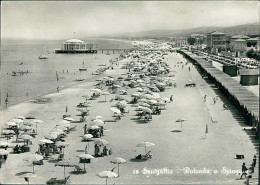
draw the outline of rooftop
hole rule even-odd
[[[216,35],[226,35],[226,34],[221,32],[215,31],[209,33],[207,34]]]
[[[77,39],[70,39],[65,42],[67,43],[84,43],[84,41]]]
[[[232,39],[249,39],[249,37],[245,35],[235,35],[230,38]]]
[[[257,69],[240,69],[239,72],[240,75],[259,75],[259,70]]]

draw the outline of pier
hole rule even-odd
[[[235,80],[223,72],[213,66],[204,59],[192,53],[185,50],[178,50],[179,54],[180,53],[194,64],[202,74],[207,75],[209,79],[215,83],[218,87],[232,102],[238,109],[246,119],[250,125],[257,127],[258,131],[259,131],[259,98],[240,84]],[[259,136],[259,132],[258,133]]]

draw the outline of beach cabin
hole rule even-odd
[[[227,74],[232,77],[237,76],[237,72],[238,68],[237,70],[237,65],[223,65],[223,72]]]
[[[245,86],[252,85],[258,85],[259,70],[257,69],[241,69],[239,70],[240,78],[240,84]]]

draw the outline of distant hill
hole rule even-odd
[[[259,23],[250,23],[252,24],[247,24],[235,26],[227,27],[201,27],[189,29],[179,30],[155,30],[139,32],[134,33],[132,32],[116,34],[107,35],[103,35],[102,37],[111,38],[122,38],[120,39],[126,38],[131,39],[129,38],[135,39],[139,38],[146,39],[150,39],[176,37],[182,37],[180,36],[186,37],[191,34],[193,33],[197,33],[206,34],[213,31],[218,31],[223,32],[229,35],[241,34],[252,35],[259,35],[260,33],[259,27]]]

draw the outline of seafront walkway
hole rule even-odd
[[[181,53],[186,57],[195,62],[202,72],[215,82],[218,86],[229,98],[237,107],[243,114],[246,118],[248,122],[257,127],[259,122],[259,101],[258,97],[241,85],[236,81],[226,74],[213,66],[205,60],[194,54],[190,52],[181,50],[183,51],[178,51]]]

